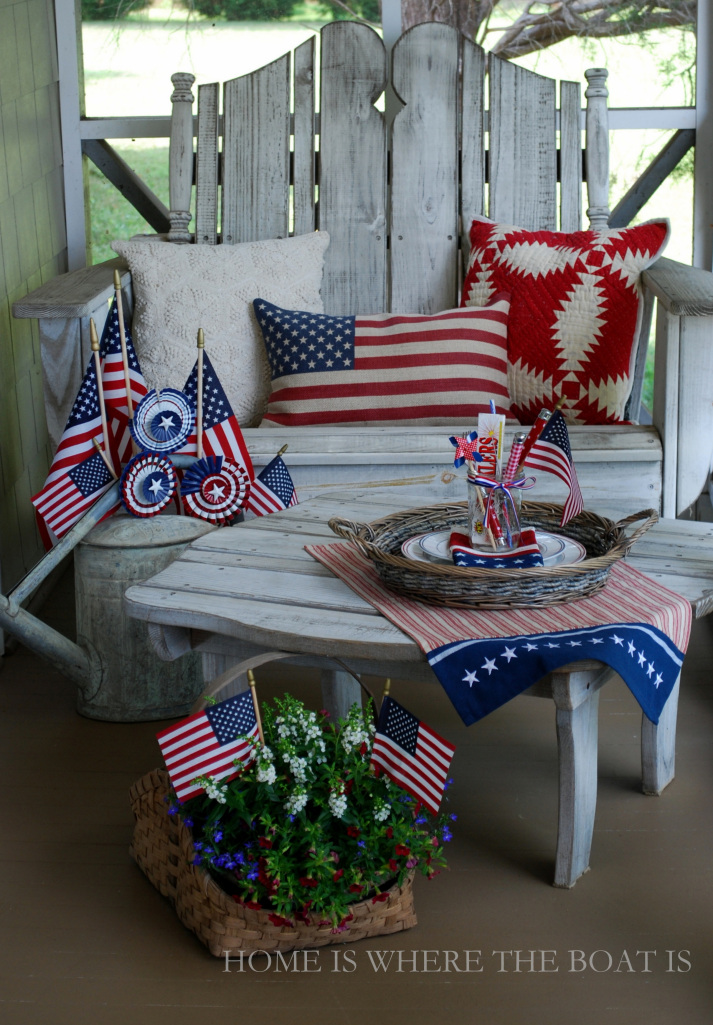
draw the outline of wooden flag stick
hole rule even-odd
[[[386,678],[384,688],[382,696],[382,706],[384,701],[389,695],[391,683],[391,678]]]
[[[133,419],[133,404],[127,348],[121,288],[121,281],[119,271],[115,269],[114,274],[114,283],[120,339],[128,413],[129,420]]]
[[[91,348],[94,354],[98,396],[99,402],[104,444],[104,451],[110,460],[110,452],[109,435],[105,404],[101,371],[101,362],[99,348],[99,341],[94,320],[90,318],[90,336]]]
[[[253,670],[249,669],[247,673],[248,681],[250,687],[253,704],[260,742],[263,747],[265,743],[256,691],[256,683]]]
[[[119,480],[110,459],[102,447],[97,437],[93,437],[93,443],[114,480]]]
[[[198,332],[197,344],[198,348],[197,371],[196,421],[196,434],[197,456],[199,460],[203,457],[203,356],[205,343],[204,336],[204,332],[201,327]]]
[[[126,336],[121,288],[121,280],[119,271],[114,269],[114,285],[122,358],[128,418],[132,422],[134,414],[130,372],[126,342]],[[140,450],[132,435],[132,451],[134,455]]]

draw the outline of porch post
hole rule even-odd
[[[67,242],[68,270],[72,271],[86,266],[86,226],[83,163],[79,123],[84,107],[83,82],[83,70],[80,64],[81,56],[81,17],[79,0],[55,0],[55,16],[59,86],[59,99],[63,163],[63,177]]]
[[[713,270],[713,13],[708,3],[698,2],[697,8],[696,99],[696,132],[694,186],[693,265],[708,270]]]

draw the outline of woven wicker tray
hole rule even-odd
[[[583,544],[588,555],[582,562],[568,566],[513,569],[468,568],[437,564],[415,563],[401,554],[401,544],[414,535],[465,526],[467,518],[467,503],[461,502],[401,511],[368,524],[361,524],[337,517],[329,521],[330,528],[341,537],[350,540],[370,560],[385,585],[398,594],[431,604],[453,607],[502,609],[506,608],[551,605],[588,597],[603,588],[613,564],[628,553],[633,544],[658,520],[657,511],[649,509],[615,522],[591,512],[582,512],[561,529],[562,506],[534,502],[522,504],[521,525],[566,535]],[[639,520],[645,521],[628,536],[625,528]]]

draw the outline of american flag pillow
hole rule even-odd
[[[507,331],[509,295],[496,295],[486,307],[453,309],[433,315],[391,314],[336,316],[281,309],[260,298],[253,303],[271,367],[272,390],[263,424],[287,426],[358,424],[448,424],[473,421],[479,413],[489,411],[492,398],[498,412],[507,412],[509,405],[507,385]]]

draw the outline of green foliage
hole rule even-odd
[[[222,18],[233,21],[268,21],[291,17],[297,5],[297,0],[190,0],[190,7],[199,13],[211,18]]]
[[[151,0],[81,0],[81,12],[83,21],[113,20],[123,18],[133,11],[142,10],[150,5]]]
[[[265,748],[255,744],[257,758],[236,779],[226,784],[202,777],[206,791],[186,804],[194,826],[196,861],[217,875],[222,887],[252,908],[268,908],[274,913],[276,923],[328,919],[336,929],[345,923],[351,903],[369,896],[394,879],[400,883],[416,865],[429,878],[445,863],[443,844],[451,838],[446,815],[436,820],[417,810],[417,801],[383,775],[375,776],[369,764],[374,728],[366,712],[355,705],[336,730],[324,715],[306,711],[301,702],[288,695],[264,711]]]
[[[98,170],[93,164],[89,163],[89,182],[91,241],[91,262],[95,264],[117,256],[110,247],[111,240],[126,239],[137,233],[152,233],[153,229],[124,197]],[[115,147],[120,154],[164,204],[168,205],[168,146],[164,144],[153,147]]]

